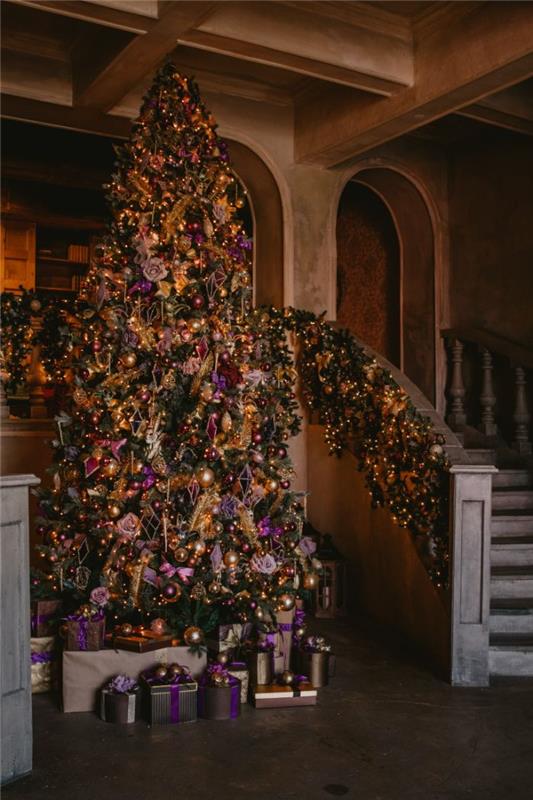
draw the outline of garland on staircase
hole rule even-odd
[[[309,410],[318,413],[318,420],[325,428],[325,438],[331,454],[339,455],[345,450],[351,450],[357,459],[359,471],[364,472],[374,507],[386,506],[400,527],[406,528],[413,534],[430,576],[438,587],[446,587],[448,575],[448,463],[443,447],[444,438],[435,432],[430,421],[418,412],[409,397],[386,369],[382,367],[359,346],[348,331],[335,329],[321,318],[309,312],[290,309],[282,309],[258,309],[255,313],[262,326],[270,326],[273,334],[282,337],[286,331],[295,332],[299,345],[299,370],[305,402]]]

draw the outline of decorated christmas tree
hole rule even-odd
[[[203,106],[196,85],[168,65],[161,69],[144,101],[128,142],[118,150],[117,167],[108,191],[113,218],[99,261],[91,274],[79,314],[81,323],[74,337],[70,409],[58,419],[52,489],[41,492],[39,529],[43,567],[39,590],[49,587],[73,609],[90,600],[105,607],[109,618],[140,623],[162,616],[174,627],[198,626],[205,631],[225,617],[236,620],[264,619],[293,607],[299,585],[313,586],[312,543],[302,537],[302,505],[290,488],[292,471],[286,441],[299,430],[292,358],[284,336],[261,327],[261,316],[251,314],[251,243],[236,215],[243,204],[242,191],[229,166],[225,143],[217,137],[214,120]]]

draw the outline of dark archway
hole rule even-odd
[[[284,302],[284,241],[282,201],[277,184],[271,172],[262,159],[252,150],[239,142],[228,139],[230,159],[234,171],[246,189],[252,210],[254,226],[254,284],[256,305],[270,304],[282,306]]]
[[[353,180],[346,185],[340,200],[337,221],[337,321],[350,330],[361,340],[397,366],[401,364],[400,264],[399,244],[393,220],[389,211],[381,199],[367,187]]]
[[[414,183],[398,171],[384,166],[361,169],[344,189],[359,205],[353,215],[359,215],[361,236],[360,245],[373,241],[373,260],[377,264],[381,258],[381,267],[375,266],[377,285],[372,284],[369,275],[365,279],[370,286],[367,296],[368,304],[381,304],[380,312],[376,312],[376,330],[381,325],[381,343],[377,346],[365,337],[369,332],[352,328],[356,335],[399,367],[422,391],[434,405],[436,394],[435,289],[435,251],[433,226],[426,202]],[[349,245],[354,254],[352,258],[357,259],[358,238],[353,236]],[[338,212],[338,235],[343,212],[343,192]],[[398,331],[396,348],[390,342],[393,330]],[[396,251],[400,268],[395,274],[393,266]],[[365,293],[360,291],[359,305],[365,304]],[[357,283],[352,289],[352,294],[357,294]],[[380,341],[376,332],[372,341]],[[342,268],[339,261],[339,271],[342,281]],[[352,184],[359,185],[357,189],[349,188]],[[381,291],[381,301],[376,295]],[[376,205],[378,198],[382,206]],[[399,286],[395,281],[399,275]]]

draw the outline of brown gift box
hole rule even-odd
[[[298,650],[295,659],[297,672],[307,676],[311,684],[316,688],[321,688],[329,684],[329,678],[333,676],[335,672],[336,658],[332,653],[326,652],[307,652],[304,650]]]
[[[250,674],[250,685],[263,685],[270,684],[274,678],[274,653],[270,650],[264,651],[255,651],[247,653],[247,662]]]
[[[253,695],[253,702],[256,708],[276,708],[298,706],[305,706],[316,705],[317,699],[317,690],[309,683],[300,683],[298,687],[277,685],[273,684],[269,685],[259,685],[254,688]]]
[[[52,635],[57,632],[58,625],[60,614],[61,600],[34,600],[31,605],[31,631],[33,637],[46,637]]]
[[[104,647],[105,627],[105,619],[92,620],[88,619],[86,622],[86,638],[84,637],[86,644],[84,647],[80,645],[80,626],[84,624],[78,620],[66,620],[66,626],[67,629],[65,647],[66,651],[97,651]]]
[[[186,683],[175,684],[161,683],[152,683],[141,675],[141,681],[144,688],[144,716],[150,725],[163,724],[173,724],[189,722],[195,722],[198,716],[197,701],[198,684],[192,680]]]
[[[144,631],[144,634],[133,634],[129,635],[119,634],[115,635],[111,633],[105,636],[106,644],[116,649],[119,649],[142,653],[170,647],[174,637],[170,635],[160,635],[156,634],[151,631]]]
[[[118,674],[126,674],[136,678],[142,671],[153,667],[159,663],[164,664],[178,663],[189,668],[194,679],[198,678],[206,669],[207,661],[205,653],[198,655],[190,651],[187,646],[166,648],[146,653],[137,653],[121,650],[104,649],[95,652],[65,651],[63,657],[62,707],[64,712],[83,712],[95,710],[100,688]]]
[[[140,688],[132,692],[118,694],[106,689],[102,689],[100,696],[100,716],[102,720],[112,723],[119,724],[126,724],[135,722],[139,719],[140,696]]]

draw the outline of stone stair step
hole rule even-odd
[[[505,487],[497,489],[492,492],[492,505],[493,511],[506,510],[530,510],[533,514],[533,489],[522,489]]]
[[[524,536],[522,537],[493,537],[491,543],[491,567],[520,566],[531,566],[533,569],[533,536]]]
[[[522,636],[510,635],[492,636],[489,648],[489,673],[493,675],[519,677],[533,677],[533,636],[526,635]]]
[[[524,598],[522,601],[496,600],[491,601],[491,606],[489,624],[491,643],[499,637],[503,635],[526,636],[533,638],[533,598]]]
[[[499,472],[493,475],[493,488],[497,489],[507,487],[514,488],[533,487],[533,475],[527,469],[500,469]]]
[[[491,569],[491,597],[496,597],[504,599],[525,598],[533,597],[533,568],[530,566],[496,566]]]
[[[511,514],[503,512],[497,512],[492,514],[491,525],[492,537],[513,537],[521,535],[533,535],[533,515],[526,513],[517,513]]]

